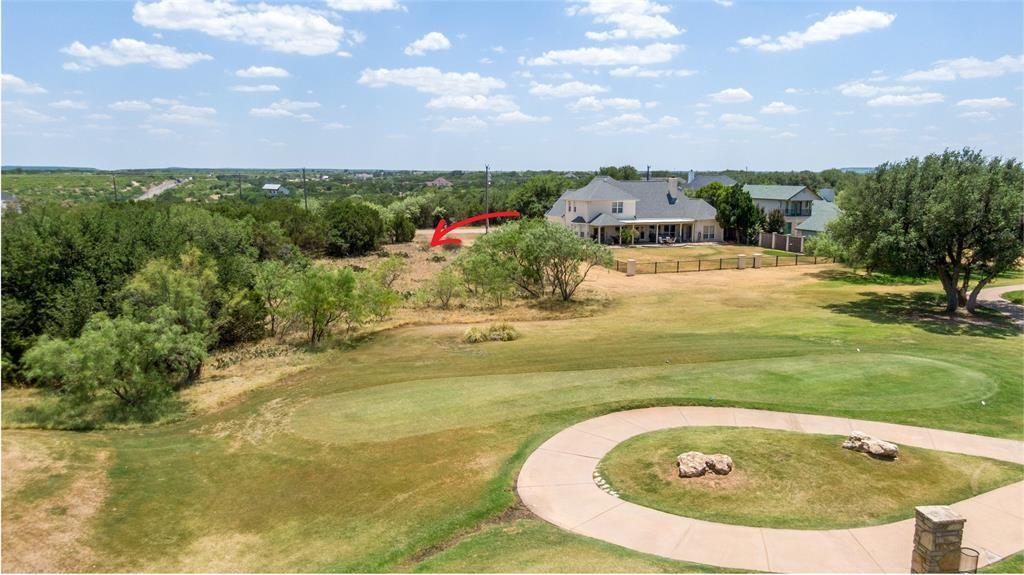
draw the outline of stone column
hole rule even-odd
[[[790,251],[790,241],[791,237],[789,234],[785,235],[785,251]]]
[[[761,266],[761,262],[762,254],[758,253],[754,253],[752,257],[752,264],[753,268],[760,268]]]
[[[960,557],[965,519],[948,506],[922,506],[915,509],[916,518],[911,568],[911,573],[955,573],[959,571]]]
[[[777,244],[776,239],[777,233],[773,231],[771,234],[771,244],[770,249],[777,249]]]
[[[737,269],[744,269],[745,267],[745,261],[746,255],[744,254],[739,254],[737,257]]]
[[[627,259],[626,274],[628,276],[635,276],[636,274],[637,261],[634,259]]]

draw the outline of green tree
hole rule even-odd
[[[454,299],[458,297],[464,291],[464,283],[461,277],[453,270],[452,266],[446,266],[439,271],[431,278],[426,283],[424,287],[424,294],[426,299],[432,302],[436,302],[438,306],[444,309],[448,309]]]
[[[456,263],[470,291],[474,294],[500,307],[516,286],[513,280],[515,274],[515,263],[499,251],[495,250],[489,240],[495,234],[488,234],[476,242],[479,246],[465,251],[457,258]]]
[[[385,237],[385,225],[378,210],[363,202],[348,198],[329,202],[321,211],[327,230],[326,250],[329,256],[353,256],[364,255],[378,249]]]
[[[785,228],[785,221],[783,213],[780,209],[777,208],[770,211],[765,219],[764,231],[769,233],[773,232],[778,233],[783,233]]]
[[[694,198],[703,199],[716,208],[720,199],[727,191],[730,188],[719,182],[712,182],[699,189],[687,193]]]
[[[1024,171],[1017,159],[985,158],[979,151],[964,149],[881,165],[857,186],[845,190],[841,196],[843,212],[830,228],[835,238],[854,259],[864,262],[869,268],[908,274],[936,273],[946,293],[946,312],[953,314],[962,306],[973,312],[976,308],[978,292],[996,276],[1014,265],[1024,251]]]
[[[295,276],[289,287],[289,292],[287,298],[289,309],[296,319],[305,325],[311,346],[319,343],[329,332],[330,327],[340,320],[345,320],[345,324],[354,325],[360,320],[362,312],[355,297],[355,273],[349,268],[329,270],[313,266]]]
[[[295,273],[292,268],[277,260],[268,260],[260,263],[256,268],[253,290],[265,310],[265,319],[269,322],[268,331],[271,336],[279,335],[279,329],[283,327],[281,323],[289,287]]]
[[[605,175],[617,180],[639,180],[640,176],[638,170],[634,167],[630,165],[624,165],[619,167],[611,166],[602,167],[598,170],[599,175]]]
[[[396,243],[406,243],[410,242],[415,238],[416,226],[411,217],[406,212],[400,212],[394,215],[392,223],[392,241]]]
[[[756,234],[762,225],[761,212],[753,201],[749,193],[743,190],[742,184],[735,184],[720,194],[715,205],[717,213],[716,219],[725,231],[726,239],[731,239],[742,242],[747,242],[749,238]]]
[[[525,217],[543,217],[546,212],[569,186],[567,180],[560,176],[552,174],[533,177],[520,187],[513,191],[508,200],[508,208],[517,211]]]

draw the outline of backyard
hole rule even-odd
[[[612,411],[654,405],[739,406],[909,424],[1020,440],[1024,438],[1024,388],[1020,380],[1020,334],[1010,321],[992,314],[971,321],[946,319],[935,312],[938,283],[907,283],[829,265],[632,277],[599,268],[584,285],[587,311],[570,319],[526,306],[515,326],[523,336],[516,341],[468,345],[461,340],[467,325],[440,313],[365,336],[359,343],[324,350],[179,422],[154,427],[86,433],[7,428],[3,435],[3,566],[5,570],[194,571],[702,571],[718,569],[666,560],[564,532],[534,517],[517,502],[513,486],[524,459],[551,435],[574,423]],[[617,249],[614,257],[720,257],[749,249],[730,246]],[[258,358],[237,365],[232,385],[243,387],[275,362]],[[208,379],[189,392],[196,397],[223,391],[224,383]],[[932,496],[947,500],[968,489],[961,477]],[[1022,477],[1019,468],[1002,467],[987,486]],[[876,517],[906,516],[907,510],[881,501]],[[962,468],[966,460],[932,455],[948,470]],[[5,421],[21,407],[4,403]],[[781,520],[768,514],[762,524],[781,526]]]

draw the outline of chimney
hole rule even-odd
[[[649,181],[651,180],[651,174],[650,165],[647,165],[646,176],[646,180]]]
[[[689,171],[687,183],[693,183],[695,179],[696,175],[695,171],[692,169]]]

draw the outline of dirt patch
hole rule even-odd
[[[289,420],[294,410],[301,406],[305,401],[296,402],[283,398],[276,398],[261,406],[257,412],[243,419],[236,419],[205,425],[192,432],[203,435],[210,435],[219,439],[228,440],[232,450],[236,450],[244,445],[262,445],[278,434],[287,431],[289,426]]]
[[[516,503],[498,515],[483,521],[469,529],[465,530],[442,542],[418,551],[401,563],[400,570],[408,570],[408,566],[421,562],[458,544],[466,538],[494,525],[507,524],[513,523],[521,519],[536,519],[535,515],[516,497]]]
[[[200,414],[218,411],[237,404],[248,392],[270,385],[287,377],[304,371],[315,363],[315,355],[296,352],[270,357],[264,357],[249,359],[221,368],[211,368],[205,369],[201,380],[180,393],[181,398],[188,402],[193,411]],[[214,366],[216,356],[206,363]]]
[[[261,538],[255,534],[229,533],[218,533],[199,537],[190,544],[174,562],[165,565],[157,564],[148,569],[150,571],[223,573],[240,571],[243,565],[252,565],[253,558],[261,553]]]
[[[36,572],[89,571],[95,568],[95,555],[86,543],[92,531],[91,523],[106,499],[109,487],[107,471],[113,459],[110,449],[91,450],[87,461],[73,461],[59,454],[62,446],[31,434],[18,434],[11,440],[12,432],[7,432],[3,442],[3,484],[2,569],[6,572]],[[67,481],[67,485],[40,496],[29,496],[25,492],[32,483],[56,480]]]

